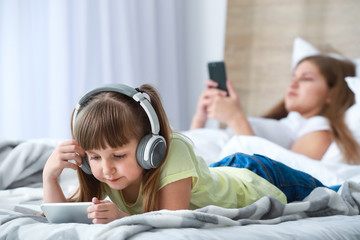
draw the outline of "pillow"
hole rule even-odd
[[[360,58],[356,58],[358,59],[353,59],[353,60],[356,65],[356,76],[360,77]]]
[[[298,37],[296,38],[295,39],[293,45],[292,62],[291,66],[293,70],[300,60],[308,56],[320,54],[321,52],[316,48],[312,45],[303,39]]]
[[[360,144],[360,77],[346,77],[345,79],[349,87],[353,92],[355,96],[355,104],[348,109],[346,113],[345,119],[348,126],[353,135],[359,144]]]
[[[350,89],[351,89],[355,96],[355,104],[360,104],[360,76],[356,77],[346,77],[345,80],[347,83]]]
[[[305,40],[299,37],[298,37],[294,39],[293,50],[292,57],[292,61],[291,66],[293,70],[299,61],[305,57],[313,55],[321,54],[321,51],[319,50],[314,46]],[[357,58],[353,59],[349,59],[351,60],[355,63],[356,67],[356,76],[360,77],[360,58]],[[334,53],[325,53],[328,55],[335,58],[343,59],[344,57],[338,54]]]

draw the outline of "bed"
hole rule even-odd
[[[165,210],[131,216],[101,225],[72,223],[60,224],[50,224],[41,214],[42,193],[41,172],[47,159],[59,141],[52,139],[37,139],[25,141],[12,141],[0,138],[0,239],[189,239],[304,239],[360,239],[360,166],[348,165],[341,162],[341,157],[335,145],[331,145],[324,157],[323,161],[317,161],[292,152],[259,136],[234,136],[225,130],[208,128],[181,132],[192,141],[196,152],[209,164],[235,152],[264,154],[297,169],[307,172],[316,177],[326,185],[343,185],[337,193],[325,188],[316,188],[304,201],[287,204],[283,204],[273,198],[265,197],[251,205],[240,209],[227,209],[211,206],[192,211],[188,210],[172,211]],[[356,77],[347,79],[349,85],[357,96],[357,103],[349,109],[346,116],[347,122],[356,139],[360,142],[360,106],[359,102],[360,80]],[[76,173],[71,170],[65,170],[59,180],[65,194],[70,195],[77,186]]]
[[[352,166],[340,163],[324,163],[307,158],[302,155],[293,153],[260,137],[242,136],[230,136],[225,130],[211,129],[200,129],[183,132],[194,144],[196,152],[209,162],[217,160],[223,156],[236,151],[251,153],[256,148],[258,153],[262,154],[266,151],[270,156],[294,167],[309,172],[328,185],[337,184],[342,184],[341,189],[336,193],[325,188],[317,188],[304,201],[287,204],[282,204],[275,199],[265,197],[247,207],[240,209],[225,209],[214,206],[210,206],[193,211],[188,210],[174,211],[160,211],[131,216],[102,225],[72,223],[62,224],[50,224],[45,217],[41,216],[40,206],[42,198],[41,169],[58,141],[45,139],[17,142],[0,140],[0,188],[0,239],[164,239],[237,239],[241,236],[246,239],[261,239],[271,236],[272,239],[360,239],[360,233],[360,166]],[[77,185],[76,174],[73,170],[65,170],[59,181],[67,195],[73,191]]]

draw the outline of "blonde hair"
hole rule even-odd
[[[72,136],[84,150],[107,148],[107,146],[114,148],[127,144],[131,139],[135,139],[139,142],[145,135],[151,134],[151,129],[150,122],[143,108],[138,103],[128,96],[113,92],[103,92],[94,96],[81,106],[74,128],[75,132],[72,131]],[[155,169],[143,170],[142,183],[143,207],[143,212],[158,210],[158,192],[160,172],[161,166]],[[104,198],[104,190],[101,183],[92,175],[88,175],[78,169],[79,186],[78,191],[70,198],[76,201],[91,201],[92,197]],[[159,134],[164,137],[168,147],[169,147],[171,130],[166,114],[161,103],[160,97],[156,90],[152,86],[145,84],[140,87],[139,91],[147,94],[158,117],[160,126],[160,130]],[[168,151],[167,146],[166,155]]]
[[[303,58],[297,65],[305,61],[309,61],[315,64],[318,68],[321,74],[325,77],[328,86],[333,92],[332,98],[335,99],[330,104],[326,104],[324,108],[320,114],[327,118],[329,122],[334,140],[340,149],[347,163],[352,164],[360,164],[360,148],[350,131],[345,121],[345,114],[347,109],[355,103],[355,98],[353,93],[346,83],[345,78],[347,76],[355,76],[355,65],[350,61],[337,59],[323,55],[316,55]],[[269,118],[279,119],[287,116],[288,113],[285,107],[285,103],[284,99],[262,117]]]

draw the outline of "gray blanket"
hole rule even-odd
[[[0,138],[0,190],[14,188],[24,186],[42,186],[42,170],[48,158],[54,149],[56,143],[52,140],[47,140],[43,139],[41,140],[17,141],[1,140]]]
[[[353,182],[345,182],[337,193],[331,190],[324,188],[316,188],[304,201],[284,204],[273,198],[269,197],[263,197],[252,205],[238,209],[227,209],[214,206],[210,206],[193,211],[189,210],[170,211],[164,210],[136,215],[117,220],[108,224],[100,225],[74,224],[76,223],[47,225],[45,217],[21,214],[7,210],[0,210],[0,239],[4,239],[8,237],[11,239],[71,239],[124,239],[134,236],[138,233],[154,229],[171,228],[214,228],[230,226],[241,226],[251,224],[276,224],[288,221],[293,221],[304,218],[337,215],[345,215],[350,216],[359,214],[360,200],[360,185]]]

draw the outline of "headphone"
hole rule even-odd
[[[138,163],[142,168],[147,169],[156,168],[160,166],[163,161],[165,157],[166,151],[166,142],[164,138],[159,134],[160,130],[160,126],[158,118],[156,113],[149,100],[145,97],[143,93],[139,92],[138,90],[122,84],[108,84],[94,89],[85,94],[79,101],[76,105],[73,116],[72,121],[73,132],[75,132],[75,127],[76,119],[80,109],[81,105],[85,103],[92,97],[96,94],[103,92],[114,92],[122,94],[130,97],[140,104],[146,113],[150,122],[151,128],[151,134],[145,135],[140,141],[137,147],[136,154],[136,158]],[[79,166],[85,173],[90,175],[92,174],[90,166],[88,160],[87,154],[85,154],[85,158],[81,156],[82,160],[82,165]]]

